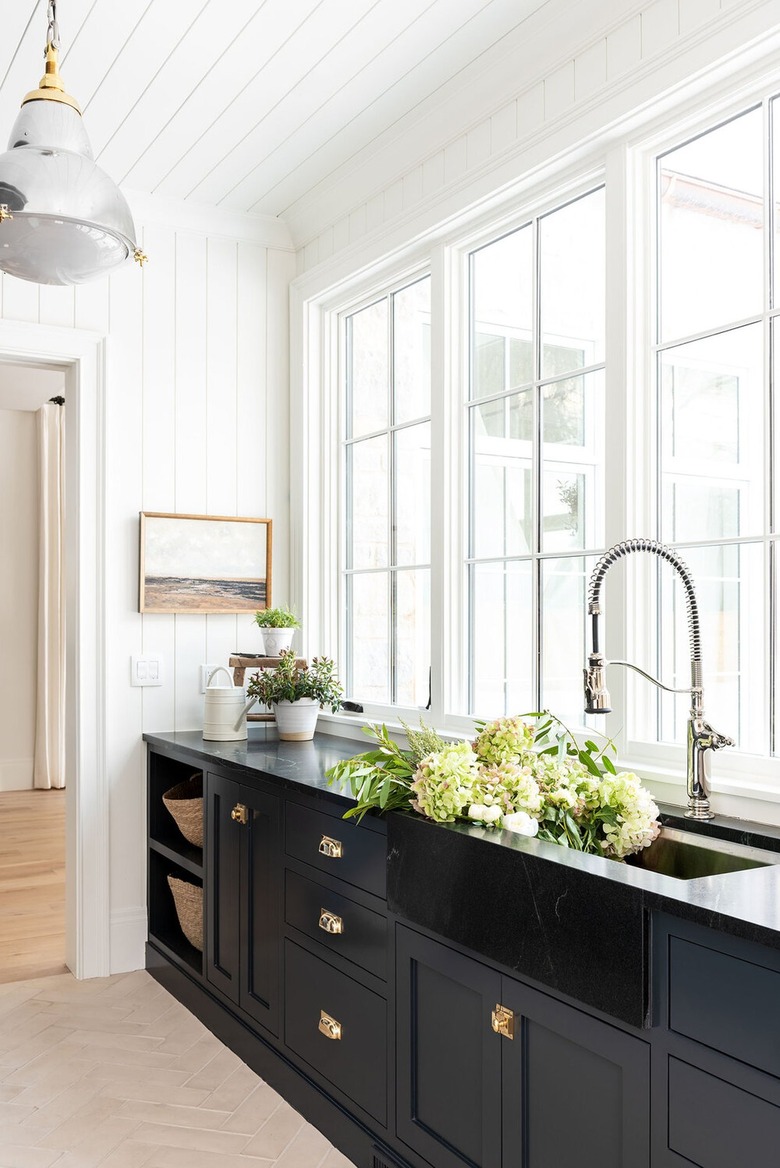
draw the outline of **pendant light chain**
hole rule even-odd
[[[48,22],[47,37],[47,43],[44,55],[50,46],[59,50],[60,44],[59,30],[56,13],[56,0],[48,0],[47,17]]]

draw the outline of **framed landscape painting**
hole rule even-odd
[[[262,519],[141,512],[140,517],[140,588],[139,611],[150,613],[234,613],[253,612],[271,606],[272,520]]]

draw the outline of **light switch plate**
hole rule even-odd
[[[160,655],[148,655],[144,656],[131,656],[131,686],[161,686],[164,680],[163,673],[163,661]]]
[[[202,664],[200,667],[200,692],[205,693],[209,676],[214,670],[218,668],[218,664]],[[225,684],[224,681],[219,684]]]

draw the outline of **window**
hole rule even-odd
[[[587,577],[604,542],[604,292],[604,189],[599,189],[535,219],[472,253],[469,266],[471,367],[466,408],[469,443],[467,580],[469,647],[468,713],[487,717],[547,706],[582,723],[581,672],[584,655],[584,606]]]
[[[581,673],[587,649],[586,595],[589,573],[605,548],[627,537],[647,535],[674,546],[693,571],[702,623],[706,715],[738,745],[715,760],[716,792],[759,795],[761,786],[779,788],[778,629],[780,625],[780,407],[775,390],[780,328],[780,97],[770,96],[677,138],[635,149],[619,142],[564,188],[537,193],[538,204],[505,204],[493,225],[484,218],[410,245],[396,261],[423,277],[361,275],[359,292],[345,283],[326,311],[339,328],[340,429],[328,443],[327,502],[319,513],[340,515],[340,561],[327,571],[328,589],[339,583],[338,604],[323,587],[327,643],[337,649],[347,691],[373,717],[426,706],[435,725],[467,733],[474,720],[548,706],[575,728],[584,726]],[[650,557],[635,556],[609,574],[604,620],[609,657],[631,660],[672,686],[688,686],[690,653],[683,593],[673,572]],[[616,713],[594,725],[616,735],[622,760],[649,776],[657,769],[680,795],[688,698],[656,692],[648,683],[615,668],[609,677]],[[653,181],[641,182],[640,160]]]
[[[769,278],[774,206],[769,189],[773,103],[764,103],[666,152],[657,159],[658,221],[657,271],[656,406],[658,421],[657,536],[676,547],[693,572],[703,624],[705,707],[714,725],[737,740],[739,751],[765,755],[777,752],[770,731],[774,721],[774,687],[766,681],[776,673],[775,650],[770,633],[777,602],[774,444],[767,424],[775,409],[772,354],[778,297]],[[657,623],[656,666],[661,676],[676,686],[688,685],[690,654],[682,593],[670,574],[662,573],[656,587]],[[666,695],[650,705],[642,732],[657,742],[681,742],[688,710],[686,701]]]
[[[425,276],[344,317],[346,426],[343,444],[345,477],[346,531],[342,597],[345,621],[347,692],[359,700],[384,705],[427,706],[430,672],[430,463],[431,459],[430,380],[430,278]]]

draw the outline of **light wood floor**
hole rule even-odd
[[[67,975],[0,986],[0,1168],[354,1168],[351,1163],[144,971],[79,982]]]
[[[36,790],[0,792],[0,983],[61,973],[65,967],[65,790]]]

